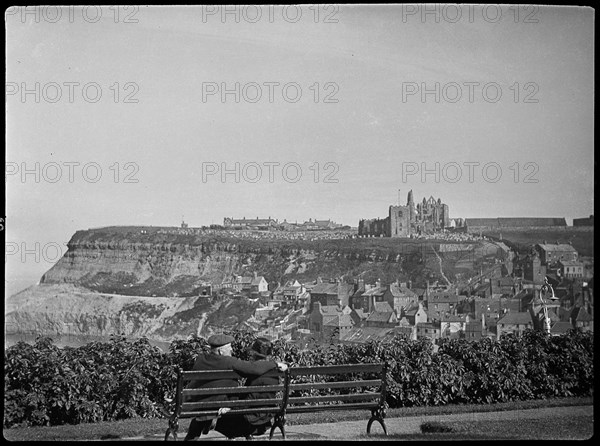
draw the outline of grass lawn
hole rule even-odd
[[[429,423],[428,430],[420,435],[394,435],[393,431],[386,439],[390,440],[473,439],[549,439],[590,438],[593,434],[593,416],[588,418],[566,418],[547,420],[519,420],[511,424],[508,430],[505,422],[468,420],[463,422],[441,423]],[[37,441],[110,440],[163,435],[167,427],[167,419],[131,419],[121,421],[47,427],[36,427],[3,429],[4,438],[13,441]],[[567,406],[589,405],[593,404],[593,398],[570,398],[504,403],[489,405],[454,405],[434,407],[421,407],[390,409],[387,413],[387,418],[482,412],[491,412]],[[369,414],[364,411],[343,411],[331,413],[301,414],[288,415],[287,425],[303,425],[319,423],[329,423],[338,421],[367,420]],[[190,419],[180,420],[179,434],[187,431]],[[365,435],[364,440],[370,438]]]
[[[430,428],[419,434],[396,434],[392,432],[386,437],[381,436],[377,438],[392,441],[399,441],[422,440],[426,441],[463,440],[487,440],[491,441],[504,440],[584,440],[592,438],[594,432],[593,427],[593,415],[581,418],[559,418],[550,422],[548,419],[518,420],[511,421],[508,427],[506,421],[463,421],[443,422],[426,426]],[[368,440],[369,438],[366,434],[360,436],[359,440]]]

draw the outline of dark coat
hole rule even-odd
[[[277,367],[276,362],[264,360],[258,361],[245,361],[234,357],[218,355],[213,353],[199,355],[192,369],[201,371],[208,370],[232,370],[242,377],[250,378],[255,378]],[[238,379],[221,379],[208,381],[198,380],[193,381],[185,387],[192,388],[239,387]],[[211,395],[209,396],[197,396],[193,397],[188,401],[213,401],[225,399],[223,395]],[[227,399],[232,400],[240,399],[234,395],[230,395]],[[202,417],[197,420],[211,419],[209,417],[203,418]]]
[[[246,387],[255,386],[264,386],[279,385],[279,377],[274,377],[260,376],[253,379],[249,379],[246,383]],[[244,417],[253,425],[262,425],[269,422],[272,418],[272,414],[248,414]],[[265,392],[261,393],[251,393],[246,397],[249,399],[265,399],[274,398],[277,394],[274,392]]]
[[[207,353],[199,356],[193,366],[193,370],[203,371],[204,370],[233,370],[242,377],[251,378],[255,378],[277,367],[276,361],[263,360],[259,361],[246,361],[230,356],[224,356],[211,353]],[[237,387],[238,383],[237,379],[223,379],[219,380],[205,381],[196,380],[191,383],[189,387]]]
[[[245,361],[229,356],[224,356],[211,353],[199,355],[192,370],[232,370],[242,377],[249,379],[256,378],[277,367],[277,362],[268,360],[252,361]],[[255,425],[251,423],[241,414],[219,418],[215,430],[231,438],[250,435],[255,431]],[[187,438],[192,439],[199,436],[203,430],[207,434],[212,417],[197,417],[190,422]],[[196,380],[191,382],[187,387],[202,387],[206,388],[223,387],[239,387],[238,379],[222,379],[208,381]],[[194,400],[212,401],[225,399],[222,395],[213,395],[205,397],[197,396]],[[236,395],[228,396],[229,400],[239,399]]]

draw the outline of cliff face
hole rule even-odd
[[[440,261],[431,246],[411,243],[403,244],[395,240],[326,240],[312,241],[228,238],[220,234],[183,233],[155,228],[115,227],[76,232],[69,243],[67,252],[42,278],[39,285],[10,297],[5,307],[5,322],[12,330],[56,334],[107,336],[111,334],[123,334],[167,341],[193,334],[206,335],[225,329],[237,328],[252,315],[259,303],[244,299],[222,300],[199,297],[203,281],[218,284],[234,275],[250,275],[255,272],[265,277],[270,283],[295,278],[304,281],[333,277],[355,277],[360,274],[367,283],[380,279],[384,282],[410,279],[415,283],[440,277]]]
[[[228,329],[239,328],[243,322],[251,317],[258,304],[247,299],[225,300],[210,299],[205,297],[148,297],[113,295],[95,292],[70,284],[42,284],[29,288],[9,298],[5,310],[5,326],[7,335],[34,333],[61,337],[70,336],[74,338],[91,336],[106,337],[116,333],[132,337],[145,336],[153,340],[168,342],[195,334],[206,337],[213,333]]]
[[[289,277],[311,280],[321,277],[343,276],[364,273],[372,278],[393,281],[403,274],[402,262],[419,251],[411,247],[390,245],[386,247],[356,246],[359,241],[345,240],[318,242],[291,242],[279,240],[268,240],[264,241],[220,238],[204,236],[154,233],[141,234],[133,228],[128,232],[106,229],[102,230],[78,231],[69,242],[67,253],[41,278],[41,283],[48,284],[72,283],[99,292],[140,296],[198,296],[198,289],[203,282],[220,283],[234,275],[257,273],[264,276],[270,282],[282,281]]]
[[[34,332],[47,334],[74,335],[88,335],[107,336],[111,334],[120,334],[161,338],[161,328],[178,313],[195,307],[198,298],[145,298],[94,293],[71,284],[47,285],[42,284],[25,290],[11,297],[6,306],[5,323],[8,333],[23,332]],[[182,333],[196,333],[200,327],[193,321],[179,327]]]

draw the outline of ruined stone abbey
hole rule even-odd
[[[421,203],[415,204],[413,198],[412,189],[408,194],[407,203],[405,206],[397,205],[389,205],[389,214],[386,218],[380,219],[364,219],[359,221],[358,232],[359,236],[392,237],[409,237],[412,235],[416,235],[435,232],[441,230],[450,226],[449,210],[448,205],[442,203],[438,197],[437,201],[431,196],[427,201],[424,197]]]

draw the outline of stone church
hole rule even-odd
[[[381,219],[364,219],[359,221],[358,232],[360,236],[389,237],[409,237],[412,235],[416,235],[435,232],[441,230],[450,226],[449,210],[448,205],[442,203],[440,198],[436,200],[431,196],[427,201],[424,197],[421,203],[415,204],[413,197],[413,191],[408,192],[407,205],[390,205],[388,217]]]

